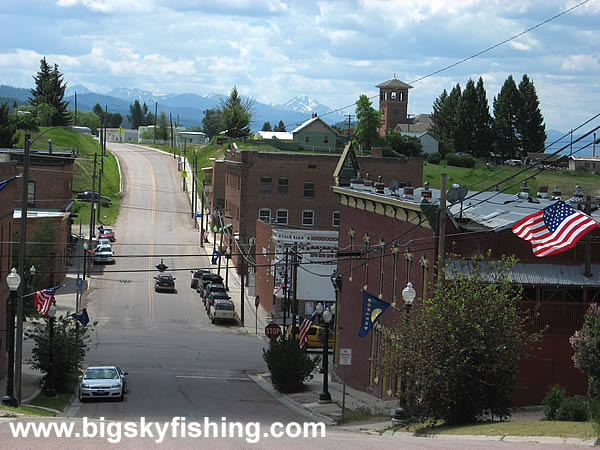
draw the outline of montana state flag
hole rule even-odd
[[[365,291],[363,291],[363,311],[360,331],[358,336],[365,337],[374,324],[390,305]]]

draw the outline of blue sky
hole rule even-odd
[[[409,114],[430,113],[434,99],[445,89],[449,90],[459,82],[463,88],[469,78],[483,77],[490,103],[510,73],[518,82],[525,72],[534,81],[548,129],[568,131],[597,113],[600,108],[600,0],[590,0],[569,13],[483,55],[418,82],[413,81],[500,42],[578,4],[583,0],[418,0],[345,0],[341,1],[231,0],[210,1],[180,0],[10,0],[0,3],[0,84],[30,88],[43,56],[52,64],[57,63],[69,86],[81,84],[101,94],[117,87],[138,88],[160,94],[189,92],[201,95],[211,92],[227,94],[235,84],[241,93],[265,103],[282,103],[299,94],[306,94],[333,108],[352,105],[361,94],[377,95],[375,85],[394,77],[414,85],[409,95]]]

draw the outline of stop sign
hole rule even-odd
[[[275,323],[270,323],[266,325],[265,330],[265,335],[270,338],[268,339],[274,340],[281,335],[281,328]]]

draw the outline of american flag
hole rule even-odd
[[[580,238],[599,224],[587,215],[571,208],[561,200],[516,222],[512,228],[514,233],[520,237],[531,242],[534,254],[539,257],[553,255],[567,250],[575,245]]]
[[[37,312],[43,315],[47,315],[54,298],[56,290],[62,286],[57,286],[55,287],[35,292],[34,295],[34,301]]]
[[[307,342],[308,338],[307,339],[308,333],[317,315],[317,314],[316,310],[312,315],[310,319],[304,319],[304,320],[301,325],[299,331],[299,347],[303,347]]]

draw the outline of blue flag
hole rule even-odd
[[[5,180],[0,181],[0,190],[1,190],[11,181],[15,179],[23,177],[22,176],[22,174],[18,174]]]
[[[363,311],[359,336],[362,337],[366,336],[374,324],[390,305],[365,291],[363,291]]]
[[[216,265],[221,256],[221,252],[215,250],[213,253],[211,260],[211,263],[214,265]]]
[[[79,313],[74,313],[70,316],[77,320],[84,326],[86,326],[89,322],[89,317],[86,308],[85,308]]]

